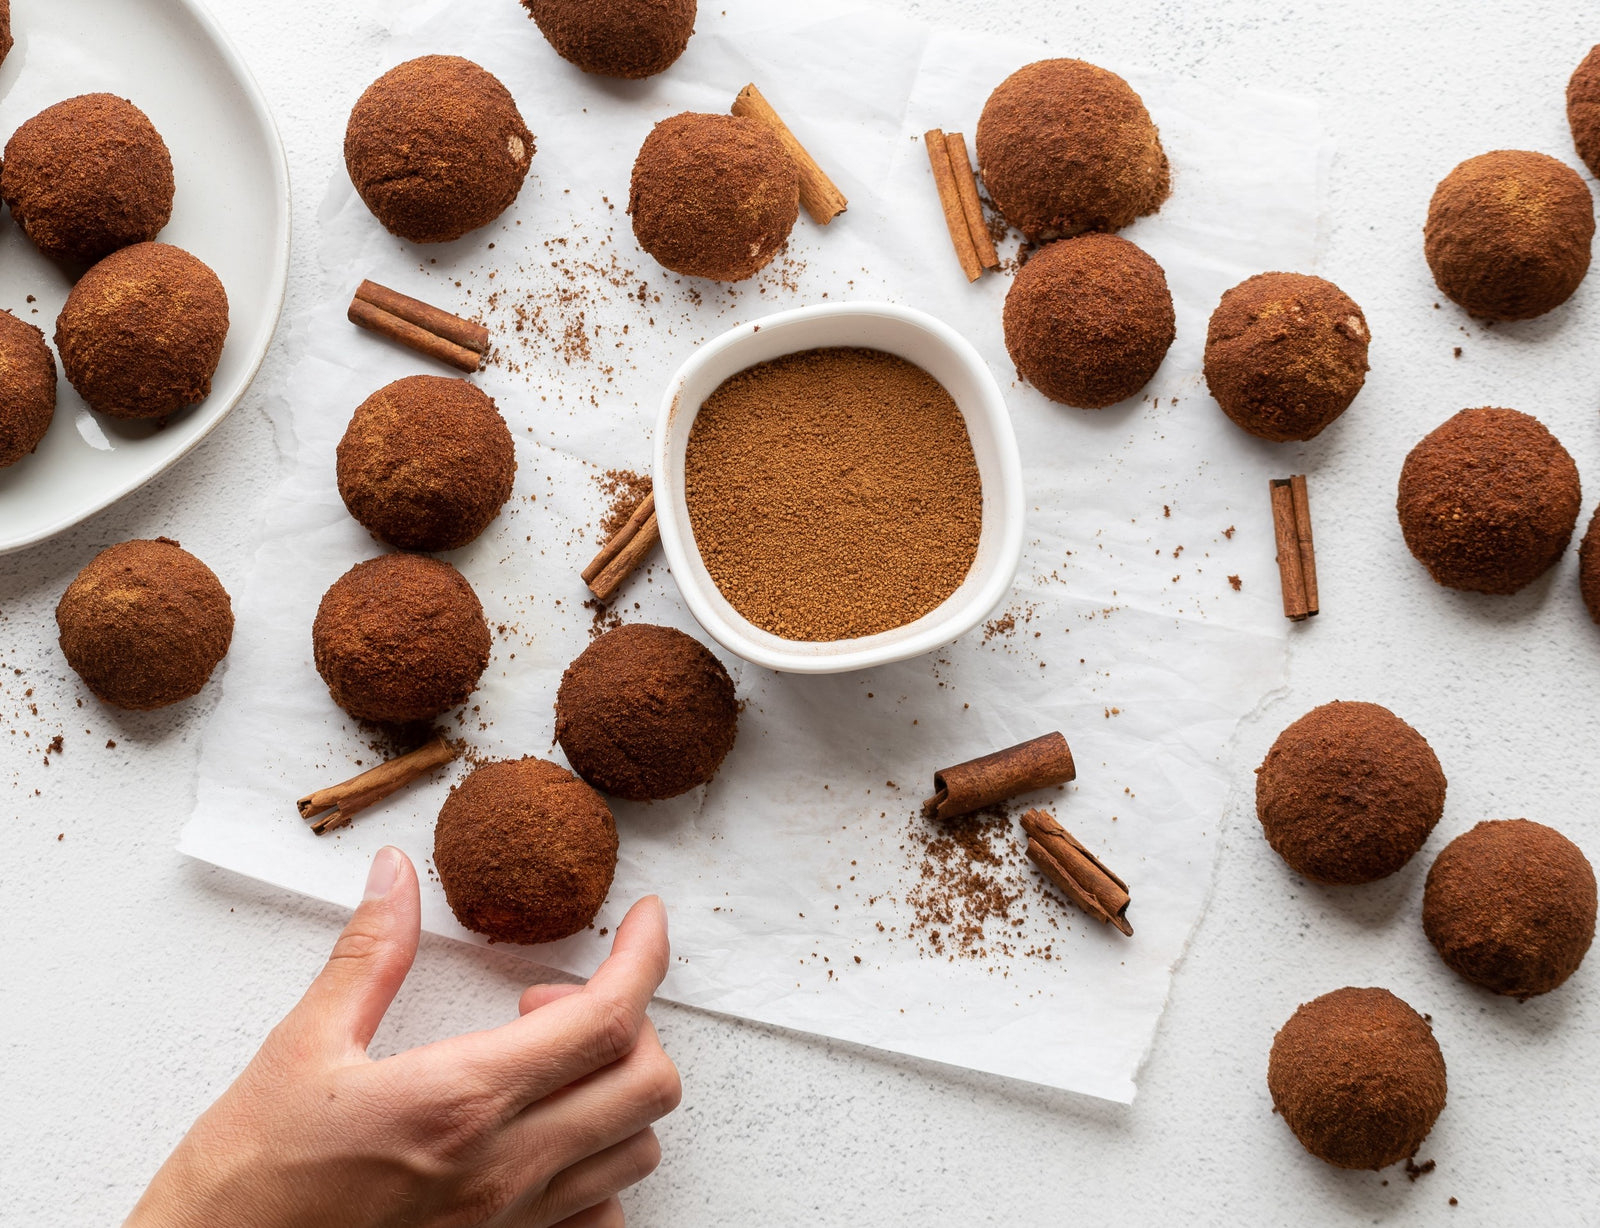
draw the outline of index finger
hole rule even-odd
[[[508,1115],[626,1056],[637,1044],[650,1000],[668,971],[669,949],[666,912],[659,898],[653,895],[636,902],[618,927],[611,954],[580,990],[550,1002],[500,1027],[446,1044],[470,1044],[469,1062],[493,1081]]]

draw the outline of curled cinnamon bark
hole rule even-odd
[[[633,512],[629,519],[603,547],[581,574],[583,579],[599,602],[608,603],[621,585],[651,551],[660,539],[659,525],[656,517],[654,494],[652,490]]]
[[[1128,886],[1046,812],[1034,809],[1021,816],[1021,824],[1028,838],[1026,853],[1043,875],[1076,905],[1092,916],[1131,937],[1134,930],[1125,915],[1130,902]]]
[[[742,89],[732,105],[730,114],[759,122],[771,129],[796,165],[801,201],[814,222],[825,227],[849,206],[847,198],[799,141],[756,86],[752,83]]]
[[[944,138],[958,194],[973,246],[980,266],[986,269],[998,268],[1000,264],[998,253],[984,217],[976,179],[963,133],[947,133]]]
[[[930,129],[923,136],[946,225],[959,262],[968,281],[976,281],[982,273],[982,265],[965,212],[945,133],[939,129]]]
[[[314,832],[319,836],[347,824],[354,815],[456,757],[460,749],[436,735],[430,742],[415,750],[379,765],[349,780],[316,791],[298,800],[297,807],[302,817],[309,821]]]
[[[1270,480],[1271,506],[1285,617],[1295,621],[1301,621],[1319,612],[1319,599],[1306,478],[1301,474],[1287,478]]]
[[[489,330],[483,325],[451,314],[431,305],[370,281],[363,281],[357,290],[347,313],[350,322],[470,374],[479,369],[489,348]]]
[[[975,812],[1023,793],[1075,780],[1075,766],[1069,746],[1061,733],[1054,732],[1015,746],[938,771],[934,774],[935,794],[924,802],[924,815],[948,820]]]

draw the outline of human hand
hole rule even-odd
[[[650,1124],[677,1107],[680,1080],[644,1012],[669,963],[666,917],[657,897],[637,902],[617,930],[611,955],[586,985],[534,986],[523,994],[519,1020],[374,1061],[365,1050],[414,960],[420,927],[420,897],[415,869],[400,850],[386,847],[374,858],[364,900],[341,935],[325,968],[230,1088],[199,1118],[157,1175],[127,1222],[127,1228],[306,1228],[317,1225],[357,1228],[477,1226],[488,1228],[616,1228],[624,1219],[614,1194],[654,1171],[661,1154]]]

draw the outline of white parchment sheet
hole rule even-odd
[[[670,907],[675,961],[662,994],[677,1002],[1127,1102],[1179,958],[1205,904],[1223,810],[1249,773],[1226,754],[1235,724],[1282,682],[1286,657],[1265,481],[1294,461],[1234,429],[1206,395],[1199,368],[1207,317],[1224,289],[1256,271],[1313,267],[1323,150],[1313,105],[1115,65],[1146,98],[1174,166],[1174,194],[1162,211],[1125,231],[1164,265],[1177,303],[1178,339],[1144,398],[1097,413],[1056,406],[1015,380],[1000,329],[1007,274],[966,284],[946,237],[919,134],[932,125],[973,135],[983,99],[1004,76],[1045,49],[911,24],[856,6],[705,5],[689,52],[662,78],[633,84],[590,79],[556,58],[516,4],[434,0],[394,18],[389,62],[440,51],[473,57],[508,84],[538,140],[532,172],[516,206],[495,225],[445,248],[411,248],[381,230],[341,174],[328,192],[318,243],[326,276],[325,305],[293,323],[283,341],[296,360],[280,409],[285,479],[266,513],[217,712],[205,735],[196,811],[180,841],[184,853],[330,902],[355,902],[373,851],[394,842],[427,867],[436,811],[461,765],[319,840],[296,815],[293,799],[375,761],[367,737],[331,703],[310,659],[310,624],[324,588],[379,547],[347,516],[334,487],[334,448],[356,404],[385,382],[431,366],[344,323],[344,306],[365,276],[490,323],[495,361],[476,379],[495,397],[519,444],[516,495],[480,541],[449,557],[473,583],[498,634],[490,667],[464,715],[447,720],[482,756],[550,755],[559,673],[591,638],[579,569],[597,549],[603,468],[646,469],[660,389],[696,344],[737,323],[807,302],[884,298],[933,312],[973,340],[1006,387],[1024,458],[1031,520],[1023,566],[998,623],[930,656],[866,674],[796,679],[727,659],[745,706],[736,747],[709,787],[662,805],[615,804],[622,850],[614,888],[592,931],[527,954],[546,965],[587,974],[609,949],[609,930],[638,895],[659,891]],[[1131,885],[1131,941],[1058,903],[1024,863],[1029,905],[1006,958],[937,954],[912,922],[924,831],[916,810],[936,768],[1055,729],[1065,732],[1080,765],[1077,783],[1042,800]],[[801,215],[787,256],[759,279],[733,289],[665,274],[634,242],[625,212],[632,159],[653,122],[684,109],[724,111],[747,81],[757,83],[849,195],[850,210],[824,231]],[[623,615],[697,631],[660,559],[625,590]],[[425,926],[466,941],[435,881],[425,873]]]

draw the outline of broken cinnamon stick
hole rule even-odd
[[[451,314],[431,305],[370,281],[363,281],[356,291],[347,313],[349,320],[358,326],[388,338],[436,360],[470,373],[479,370],[489,347],[489,330],[481,324]]]
[[[958,260],[969,282],[976,281],[983,271],[962,203],[945,133],[936,128],[927,131],[923,136],[945,220]]]
[[[771,129],[796,165],[799,177],[800,200],[813,221],[825,227],[839,214],[847,210],[848,200],[807,151],[753,83],[741,89],[731,108],[731,114],[759,122]]]
[[[653,490],[641,502],[624,525],[606,543],[582,573],[582,577],[598,601],[608,604],[619,587],[649,553],[660,539],[659,524],[656,517]]]
[[[1023,793],[1075,780],[1075,766],[1069,746],[1061,733],[1054,732],[1015,746],[938,771],[933,775],[936,793],[923,803],[924,816],[949,820],[978,811]]]
[[[945,138],[948,156],[970,235],[980,266],[986,269],[999,268],[1000,259],[983,213],[976,180],[963,133],[946,133]]]
[[[1131,900],[1126,883],[1113,873],[1091,852],[1061,827],[1054,817],[1036,808],[1021,816],[1021,824],[1028,838],[1026,854],[1047,878],[1074,903],[1090,915],[1131,937],[1133,929],[1125,914]]]
[[[1277,563],[1279,567],[1284,615],[1292,621],[1302,621],[1318,612],[1318,598],[1312,535],[1304,474],[1295,477],[1270,480],[1270,488]]]
[[[441,736],[436,736],[422,747],[390,760],[339,784],[318,790],[300,799],[297,804],[300,815],[310,822],[314,833],[320,836],[347,824],[356,813],[372,805],[456,757],[459,751]]]

